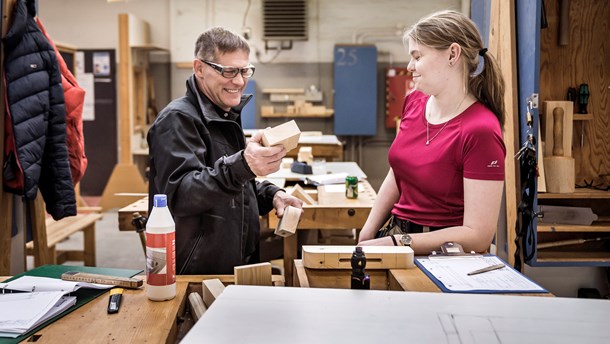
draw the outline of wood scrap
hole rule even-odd
[[[202,280],[202,292],[204,304],[209,308],[220,294],[224,291],[225,287],[223,283],[218,279],[211,279],[207,280]]]
[[[206,310],[206,308],[204,304],[201,296],[196,292],[193,292],[188,295],[189,302],[195,321],[199,320]]]
[[[268,286],[272,286],[272,268],[269,262],[239,266],[234,267],[235,285],[249,285]]]

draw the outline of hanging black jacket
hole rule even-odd
[[[149,201],[153,200],[153,195],[159,193],[167,195],[169,208],[174,218],[176,227],[176,274],[232,274],[234,266],[258,262],[259,226],[259,215],[267,214],[273,208],[272,201],[279,188],[268,182],[255,182],[255,175],[248,166],[243,156],[245,140],[240,121],[240,111],[252,96],[243,96],[241,105],[219,116],[217,109],[197,88],[195,79],[192,75],[187,82],[187,95],[173,101],[159,113],[148,133],[150,165],[149,184]]]
[[[11,27],[4,40],[5,65],[4,76],[6,85],[7,115],[10,120],[8,130],[13,136],[6,146],[13,148],[5,156],[3,170],[6,190],[23,196],[30,200],[35,198],[39,187],[46,204],[47,212],[57,219],[76,214],[76,204],[69,163],[66,141],[66,116],[60,72],[54,50],[38,27],[35,21],[35,1],[20,0],[15,3]]]

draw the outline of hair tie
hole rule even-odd
[[[484,49],[479,50],[479,56],[484,56],[485,54],[488,50],[487,48],[482,48]]]

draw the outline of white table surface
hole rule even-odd
[[[370,291],[335,289],[243,286],[228,286],[214,303],[194,326],[181,343],[304,343],[435,343],[517,343],[610,343],[610,305],[608,300],[601,300],[549,297],[383,291]]]

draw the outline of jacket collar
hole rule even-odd
[[[225,120],[219,116],[217,111],[217,107],[206,97],[198,89],[194,73],[187,80],[186,86],[187,88],[187,97],[195,101],[199,108],[203,116],[206,121],[221,120]],[[242,94],[240,103],[236,106],[231,108],[230,113],[233,115],[232,118],[239,118],[243,109],[253,96],[252,94]]]

